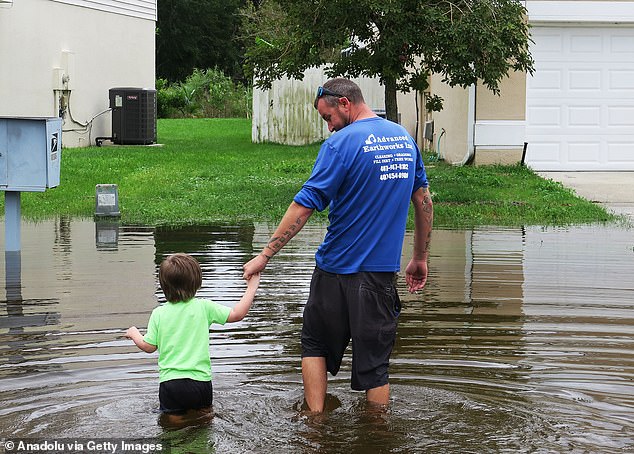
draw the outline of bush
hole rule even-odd
[[[184,81],[171,84],[166,79],[157,79],[156,83],[157,97],[157,111],[159,118],[185,118],[189,117],[204,118],[227,118],[242,117],[250,118],[252,110],[252,89],[241,84],[236,84],[227,76],[218,69],[210,69],[202,70],[197,69]]]
[[[159,118],[174,118],[183,117],[184,113],[187,109],[187,102],[183,92],[180,88],[178,83],[170,86],[166,79],[157,79],[156,83],[157,99],[157,114]]]

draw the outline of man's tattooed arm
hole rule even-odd
[[[415,231],[414,258],[427,260],[431,244],[431,237],[433,225],[433,203],[428,188],[422,188],[417,191],[413,198],[415,213]]]
[[[278,226],[275,232],[264,248],[261,254],[265,256],[269,260],[287,244],[304,226],[312,214],[313,210],[302,206],[294,202],[289,207],[285,215]]]

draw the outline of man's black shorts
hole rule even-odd
[[[362,272],[351,274],[334,274],[315,268],[312,278],[309,297],[304,310],[301,341],[302,347],[302,357],[325,357],[327,369],[333,376],[338,373],[345,349],[352,338],[352,374],[351,387],[355,390],[366,390],[382,386],[388,383],[388,372],[389,360],[394,344],[401,305],[395,286],[396,272]]]
[[[206,408],[212,406],[213,392],[211,381],[199,381],[185,378],[169,380],[160,383],[159,388],[159,394],[160,410],[165,413],[183,414],[188,410],[192,410]]]

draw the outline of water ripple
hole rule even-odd
[[[164,299],[157,286],[157,266],[165,255],[182,250],[194,254],[203,267],[204,285],[199,295],[232,306],[244,290],[241,267],[270,237],[273,227],[264,224],[163,230],[127,227],[116,230],[117,244],[95,244],[95,224],[91,221],[56,222],[52,225],[26,226],[19,274],[5,260],[6,296],[0,302],[0,436],[94,437],[159,437],[181,451],[312,453],[369,452],[623,452],[634,449],[634,259],[631,230],[602,226],[573,227],[568,229],[524,229],[436,230],[428,288],[416,295],[408,295],[400,279],[399,290],[403,305],[390,371],[392,402],[387,412],[377,412],[365,404],[363,394],[350,391],[351,355],[346,354],[339,375],[330,378],[326,415],[316,417],[303,414],[299,341],[302,314],[314,265],[312,254],[324,235],[324,226],[308,227],[272,261],[264,274],[256,302],[245,321],[210,329],[210,354],[214,376],[214,418],[210,424],[168,429],[159,424],[157,355],[140,352],[123,335],[129,325],[145,326],[150,311]],[[404,263],[413,243],[407,234]]]

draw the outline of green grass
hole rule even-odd
[[[34,220],[62,215],[84,217],[92,217],[95,207],[95,184],[118,184],[122,224],[171,225],[273,221],[280,219],[295,194],[309,175],[319,148],[318,144],[300,147],[251,143],[251,122],[243,119],[165,119],[158,122],[158,142],[163,146],[110,146],[63,150],[60,186],[42,193],[22,193],[22,214],[24,218]],[[486,225],[562,225],[610,221],[615,219],[600,207],[578,197],[558,183],[544,180],[525,167],[515,166],[456,167],[440,162],[429,163],[428,172],[435,208],[435,225],[450,227]]]
[[[616,218],[601,207],[575,195],[573,191],[556,182],[539,177],[531,170],[521,165],[503,166],[472,166],[456,167],[445,163],[429,164],[427,169],[434,203],[436,224],[452,226],[503,225],[568,225],[610,221]]]

